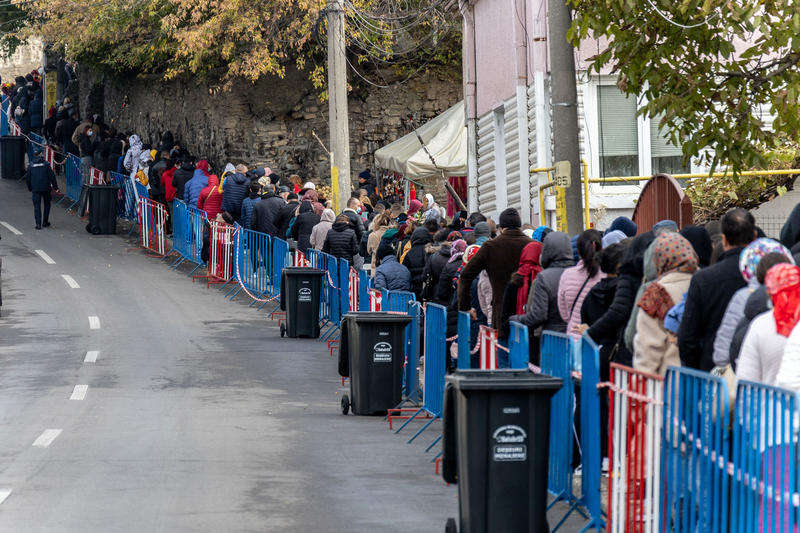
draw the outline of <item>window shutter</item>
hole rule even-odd
[[[615,86],[609,85],[598,86],[598,107],[600,126],[600,152],[602,157],[613,156],[638,156],[638,142],[636,108],[636,98],[628,97]]]
[[[666,130],[662,131],[659,127],[659,123],[662,117],[657,116],[650,119],[651,156],[653,158],[681,156],[683,155],[681,147],[673,145],[668,143],[668,135]]]

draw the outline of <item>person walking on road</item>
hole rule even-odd
[[[43,158],[41,149],[37,148],[34,152],[34,158],[24,175],[28,188],[32,193],[32,199],[34,206],[35,227],[37,230],[50,226],[49,220],[49,216],[51,205],[51,190],[59,192],[58,184],[54,173],[50,166]],[[41,205],[43,201],[44,205],[44,218],[42,219]]]

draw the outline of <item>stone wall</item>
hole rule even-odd
[[[24,76],[42,66],[43,52],[43,44],[41,40],[33,38],[19,46],[11,56],[7,57],[0,57],[0,77],[2,77],[2,82],[9,82],[13,83],[15,77],[20,75]]]
[[[297,173],[323,183],[329,183],[329,164],[326,152],[314,137],[312,131],[328,146],[328,102],[320,100],[304,72],[289,71],[284,79],[266,78],[254,83],[240,81],[225,89],[190,80],[163,82],[137,79],[116,81],[81,69],[79,74],[82,111],[84,115],[99,112],[120,131],[135,132],[155,145],[162,131],[169,129],[193,154],[209,158],[217,169],[227,161],[255,166],[266,165],[283,174]],[[373,151],[409,132],[412,117],[420,124],[439,114],[461,99],[461,81],[434,76],[424,77],[386,89],[354,90],[349,100],[352,171],[354,176],[366,167],[373,167]]]

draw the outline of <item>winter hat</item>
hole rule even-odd
[[[460,259],[464,253],[467,247],[466,241],[462,239],[458,239],[452,243],[450,252],[451,256],[447,263],[456,261]]]
[[[625,233],[621,230],[614,230],[605,234],[602,239],[602,248],[606,248],[623,240],[627,237]]]
[[[520,216],[518,212],[515,208],[508,208],[500,214],[498,225],[501,228],[520,228],[522,224]]]
[[[676,222],[667,219],[658,222],[653,226],[652,230],[657,237],[662,233],[666,231],[674,232],[678,232],[678,227]]]
[[[371,176],[370,173],[370,169],[367,169],[358,174],[358,178],[363,179],[368,181],[369,180]]]
[[[482,237],[487,239],[491,237],[491,228],[487,222],[480,222],[474,226],[474,235],[476,240]]]
[[[467,263],[477,253],[480,248],[480,245],[469,245],[466,249],[462,257],[462,263]]]
[[[201,160],[197,162],[196,168],[200,170],[204,173],[208,174],[209,170],[209,165],[207,161],[208,160]]]
[[[548,234],[553,231],[552,229],[547,226],[539,226],[534,230],[533,234],[532,239],[537,241],[542,242],[547,235]]]
[[[621,216],[615,219],[604,233],[605,236],[616,230],[622,231],[626,236],[631,237],[635,236],[638,228],[636,223],[627,217]]]
[[[382,242],[379,247],[376,254],[377,261],[380,263],[385,257],[389,256],[393,256],[395,252],[392,246],[387,242]]]
[[[308,189],[315,190],[315,185],[311,182],[306,182],[303,187],[303,189]]]

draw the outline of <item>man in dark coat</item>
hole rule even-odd
[[[251,221],[251,228],[259,232],[268,234],[273,237],[277,236],[278,231],[275,225],[275,219],[280,211],[285,205],[284,200],[276,194],[276,190],[274,184],[268,184],[264,187],[264,191],[261,201],[254,205]]]
[[[173,185],[176,190],[175,197],[181,199],[183,199],[185,195],[185,186],[188,181],[192,179],[195,169],[195,163],[193,159],[194,158],[186,157],[181,162],[179,166],[175,171],[173,178]]]
[[[504,290],[513,273],[517,270],[522,250],[529,243],[533,241],[521,231],[522,221],[517,209],[509,208],[501,213],[498,224],[501,234],[483,244],[461,273],[458,288],[458,302],[459,310],[470,311],[472,302],[471,289],[473,281],[477,278],[481,271],[486,270],[492,289],[493,296],[492,307],[492,327],[498,329],[501,321]]]
[[[715,264],[694,274],[688,290],[683,316],[678,334],[678,344],[682,365],[691,368],[708,371],[714,368],[713,355],[713,346],[716,334],[730,299],[737,290],[747,285],[739,270],[739,257],[742,249],[756,238],[755,220],[749,212],[739,207],[725,214],[721,220],[723,252]]]
[[[299,207],[299,202],[298,195],[294,193],[289,193],[287,196],[287,202],[279,211],[274,220],[274,224],[277,230],[278,237],[284,240],[289,239],[288,231]]]
[[[337,217],[335,222],[327,234],[322,251],[331,255],[339,259],[346,259],[352,264],[353,257],[357,252],[357,243],[354,230],[350,227],[349,218],[343,214]]]
[[[51,189],[59,193],[58,183],[55,175],[50,166],[44,159],[42,155],[41,149],[37,147],[34,151],[34,159],[29,165],[24,177],[28,188],[32,193],[32,199],[34,206],[35,227],[37,230],[43,227],[50,227],[49,216],[51,205]],[[42,201],[44,204],[44,217],[42,221],[41,205]]]
[[[361,242],[362,237],[364,230],[363,222],[358,212],[361,207],[361,201],[357,198],[350,198],[347,204],[347,208],[341,213],[347,216],[351,226],[355,233],[357,241]]]

